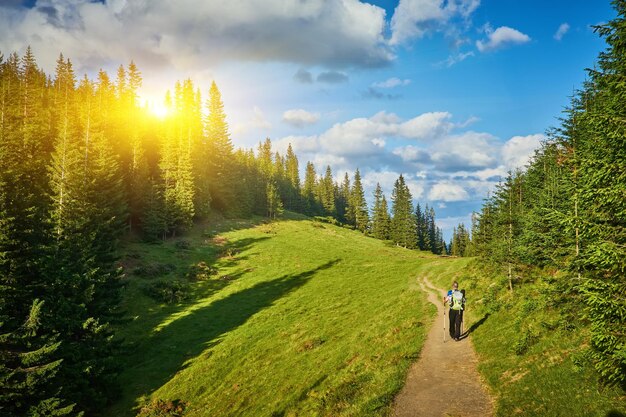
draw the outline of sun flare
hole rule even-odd
[[[151,103],[149,107],[150,113],[154,116],[160,119],[163,119],[167,117],[169,113],[169,108],[163,104],[161,103]]]

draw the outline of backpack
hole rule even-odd
[[[464,299],[462,291],[454,290],[451,295],[451,309],[456,310],[463,310]]]

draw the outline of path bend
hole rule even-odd
[[[449,334],[443,341],[443,320],[444,308],[441,301],[444,291],[436,288],[424,277],[420,284],[421,288],[428,294],[428,300],[437,307],[438,314],[429,332],[419,358],[410,368],[405,385],[395,399],[391,415],[398,417],[493,417],[493,400],[485,386],[481,381],[477,368],[477,357],[467,335],[457,342],[450,339]],[[446,333],[449,327],[446,322]]]

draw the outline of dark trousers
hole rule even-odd
[[[449,309],[449,316],[450,322],[449,329],[450,335],[452,339],[460,338],[461,334],[462,310],[457,310]]]

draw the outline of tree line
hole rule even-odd
[[[533,282],[527,271],[532,267],[564,273],[564,280],[549,280],[554,297],[566,303],[570,299],[577,312],[571,319],[589,327],[591,332],[589,353],[600,376],[606,383],[626,387],[626,226],[626,75],[626,1],[614,1],[617,18],[594,29],[606,40],[608,48],[599,55],[595,68],[587,70],[588,78],[571,99],[571,103],[560,120],[560,126],[549,131],[547,139],[524,170],[513,171],[497,186],[473,221],[471,239],[464,238],[466,231],[455,230],[455,237],[461,246],[468,243],[469,253],[478,255],[494,267],[505,280],[510,292],[517,286]]]
[[[309,161],[301,182],[298,159],[290,145],[285,155],[273,151],[270,139],[261,142],[256,150],[233,149],[219,88],[213,82],[205,102],[191,79],[178,82],[165,98],[168,115],[164,119],[154,117],[138,99],[143,76],[134,63],[119,67],[114,79],[101,69],[94,80],[76,76],[71,60],[60,55],[53,77],[44,74],[29,47],[21,58],[15,53],[0,57],[0,411],[6,415],[52,416],[93,414],[116,396],[116,355],[120,355],[120,343],[113,339],[114,326],[123,324],[119,305],[124,271],[116,267],[121,236],[135,232],[148,241],[157,241],[187,232],[195,221],[206,219],[212,211],[233,217],[261,215],[273,218],[286,209],[347,225],[379,239],[389,239],[401,246],[443,253],[447,250],[432,207],[413,207],[413,199],[402,175],[396,181],[389,205],[378,184],[372,211],[368,210],[359,169],[351,179],[346,172],[341,184],[334,179],[330,165],[321,176]]]

